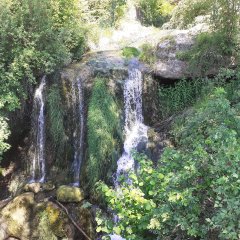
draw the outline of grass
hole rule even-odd
[[[106,80],[102,78],[98,78],[94,81],[95,83],[90,100],[87,121],[88,132],[87,137],[88,148],[87,155],[87,166],[86,168],[88,181],[91,189],[93,189],[95,183],[99,180],[109,180],[116,169],[116,163],[119,155],[120,143],[120,134],[121,130],[120,121],[120,114],[118,104],[113,96],[109,92],[106,84]]]

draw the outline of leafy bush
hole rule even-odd
[[[121,132],[120,123],[119,108],[117,103],[114,98],[108,90],[106,84],[106,80],[101,78],[97,78],[94,82],[95,82],[89,104],[89,107],[87,119],[87,125],[88,129],[87,138],[88,147],[87,154],[87,177],[92,190],[94,185],[99,179],[110,180],[113,172],[116,168],[116,162],[118,158],[118,153],[120,146],[120,140],[119,133]]]
[[[124,14],[124,9],[126,5],[126,0],[90,0],[86,3],[88,7],[87,6],[88,17],[90,21],[99,24],[99,26],[103,27],[107,27],[111,26],[112,27],[116,26]]]
[[[1,103],[7,108],[11,110],[19,106],[19,98],[24,97],[28,88],[36,81],[37,77],[54,71],[75,58],[79,58],[85,49],[85,41],[84,32],[80,24],[78,13],[77,0],[68,1],[62,0],[55,0],[51,1],[45,0],[41,1],[35,0],[25,0],[21,1],[13,0],[3,0],[0,4],[0,67],[0,87]]]
[[[183,60],[187,60],[189,63],[189,69],[192,74],[196,76],[201,76],[207,74],[209,70],[218,69],[225,66],[227,60],[226,56],[230,56],[233,51],[232,46],[230,46],[220,32],[214,33],[202,33],[198,35],[196,39],[196,43],[191,50],[183,53],[178,53],[178,57]]]
[[[162,24],[166,22],[170,17],[170,15],[174,7],[169,1],[165,0],[147,0],[149,1],[142,0],[138,0],[137,3],[139,13],[140,17],[140,20],[143,24],[148,26],[151,25],[158,27],[162,26]]]
[[[130,174],[132,185],[124,183],[117,189],[113,189],[102,183],[98,185],[98,190],[103,193],[109,206],[118,216],[119,220],[115,225],[98,218],[98,231],[120,234],[127,239],[173,239],[177,238],[186,239],[219,239],[230,240],[239,239],[240,233],[239,219],[240,215],[240,186],[240,151],[239,147],[240,135],[239,103],[232,106],[226,98],[226,94],[223,88],[217,88],[209,98],[205,100],[185,119],[181,119],[176,125],[173,131],[173,135],[177,144],[176,148],[166,148],[156,169],[151,161],[141,155],[134,158],[141,164],[137,172]]]
[[[210,14],[211,13],[212,1],[210,0],[183,0],[179,2],[179,3],[173,11],[172,16],[170,22],[170,27],[173,28],[177,28],[182,29],[186,28],[189,24],[192,24],[197,16]]]
[[[219,33],[225,41],[225,46],[229,49],[222,49],[225,51],[230,49],[234,49],[236,44],[239,31],[240,17],[239,13],[240,5],[240,0],[232,0],[228,1],[222,0],[216,0],[218,1],[213,1],[212,8],[211,20],[213,28],[214,31]]]
[[[139,57],[140,60],[151,65],[152,64],[156,62],[156,49],[151,45],[146,43],[141,46],[141,53]]]
[[[9,144],[6,143],[6,141],[8,138],[10,134],[10,133],[7,122],[6,120],[8,120],[0,115],[0,161],[1,163],[2,154],[10,147]],[[1,176],[1,172],[0,174]]]
[[[178,113],[191,106],[207,96],[216,87],[224,87],[228,99],[234,102],[239,101],[238,91],[240,84],[240,77],[239,72],[229,69],[220,69],[219,73],[213,79],[205,78],[200,78],[189,80],[184,79],[179,81],[172,86],[168,87],[160,86],[159,90],[159,113],[161,118],[165,118]]]
[[[203,97],[203,95],[208,93],[210,91],[210,87],[209,80],[207,79],[197,79],[190,81],[184,79],[182,80],[177,82],[174,86],[166,87],[160,87],[159,90],[159,105],[160,115],[163,119],[169,116],[177,113],[183,110],[187,107],[193,105],[198,99]]]

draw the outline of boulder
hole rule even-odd
[[[74,227],[67,216],[64,211],[55,204],[47,199],[39,203],[36,202],[34,198],[34,193],[29,192],[20,195],[16,197],[5,206],[0,212],[0,240],[15,239],[27,240],[38,239],[46,239],[57,240],[58,238],[62,238],[67,237],[67,239],[74,239],[75,231]]]
[[[30,183],[25,185],[24,187],[24,191],[28,192],[32,192],[36,194],[37,192],[38,194],[41,190],[41,183],[36,183],[38,182],[34,183],[36,182],[32,183]]]
[[[84,195],[82,190],[80,188],[71,186],[61,185],[57,190],[57,200],[60,202],[80,202],[84,199]]]
[[[154,66],[154,72],[156,76],[167,79],[179,79],[190,76],[190,73],[188,71],[188,66],[187,62],[182,60],[178,59],[177,54],[180,52],[185,52],[190,50],[194,44],[194,40],[195,36],[191,34],[190,30],[174,30],[169,32],[169,34],[164,36],[159,42],[157,46],[156,53],[157,60]]]
[[[34,202],[34,194],[32,193],[24,193],[12,200],[8,205],[3,208],[0,214],[0,239],[6,239],[7,237],[12,236],[16,237],[20,239],[30,239],[31,229],[31,217],[33,212]]]

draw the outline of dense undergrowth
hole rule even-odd
[[[161,86],[158,91],[159,93],[158,97],[159,99],[159,117],[164,119],[177,114],[197,103],[201,99],[205,98],[208,94],[212,92],[215,87],[225,87],[227,94],[228,98],[232,101],[236,93],[235,92],[239,84],[239,78],[240,80],[239,72],[234,70],[228,69],[220,69],[219,73],[213,78],[204,78],[188,79],[190,80],[184,79],[177,82],[172,86],[167,87]],[[226,84],[229,80],[229,82],[226,86]]]
[[[97,218],[99,232],[120,234],[127,239],[173,239],[177,237],[183,239],[239,239],[240,233],[239,219],[240,193],[239,183],[240,157],[239,145],[240,139],[240,122],[239,118],[240,110],[239,106],[240,100],[240,81],[239,76],[228,83],[215,84],[196,101],[189,113],[176,119],[171,134],[176,146],[166,148],[158,163],[157,167],[154,167],[152,162],[143,155],[135,154],[135,160],[141,165],[137,172],[128,173],[133,184],[129,185],[123,181],[119,189],[114,189],[102,183],[98,184],[98,189],[105,197],[107,204],[119,217],[119,221],[115,223],[108,219],[100,217]],[[176,86],[180,93],[182,88]]]

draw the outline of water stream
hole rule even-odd
[[[46,84],[46,76],[44,76],[41,80],[41,82],[39,86],[35,91],[34,98],[34,105],[33,107],[36,112],[36,119],[33,120],[37,123],[36,126],[36,130],[34,144],[34,156],[32,166],[32,177],[31,182],[44,182],[45,180],[46,175],[45,160],[45,120],[44,111],[45,109],[44,92]]]
[[[138,62],[135,60],[131,60],[129,67],[129,76],[127,80],[125,80],[124,87],[124,101],[125,123],[125,136],[126,134],[124,145],[124,152],[120,159],[118,160],[117,165],[117,179],[121,174],[125,174],[130,171],[134,169],[134,160],[131,154],[133,150],[141,151],[146,144],[148,139],[147,134],[148,127],[143,123],[142,102],[142,90],[143,80],[141,71],[138,68]]]
[[[124,102],[125,124],[124,128],[125,132],[124,152],[120,158],[117,163],[117,171],[115,183],[115,188],[119,187],[119,178],[123,173],[126,177],[129,171],[134,171],[135,165],[132,155],[133,150],[139,151],[143,150],[147,143],[148,139],[147,132],[148,128],[143,122],[142,100],[143,80],[142,74],[139,68],[137,60],[134,59],[130,61],[128,75],[128,79],[125,80],[124,87]],[[115,235],[110,235],[111,240],[124,240],[121,236]],[[129,184],[132,183],[128,180]]]
[[[73,164],[72,169],[73,167],[73,173],[74,181],[73,186],[79,186],[81,165],[83,157],[83,151],[84,131],[84,99],[83,88],[82,83],[80,78],[79,78],[75,81],[77,82],[72,83],[72,88],[73,108],[73,113],[75,129],[73,136],[74,138],[74,157]]]

